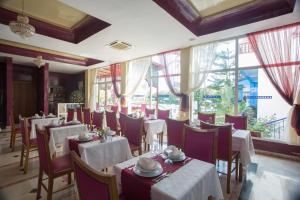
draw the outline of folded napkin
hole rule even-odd
[[[138,160],[137,164],[140,168],[148,171],[152,171],[156,169],[157,167],[157,162],[154,160],[150,158],[142,157]]]
[[[47,115],[50,117],[55,117],[55,115],[51,113]]]
[[[38,118],[41,117],[37,114],[35,114],[34,117]]]
[[[165,154],[166,154],[168,158],[173,159],[177,159],[181,157],[179,156],[181,156],[183,152],[176,147],[177,146],[171,145],[169,146],[165,149]]]
[[[151,114],[149,115],[149,119],[153,120],[157,119],[156,116],[157,115]]]

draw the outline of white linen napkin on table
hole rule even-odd
[[[137,165],[141,168],[148,171],[152,171],[156,169],[157,167],[157,162],[154,160],[150,158],[142,157],[137,161]]]

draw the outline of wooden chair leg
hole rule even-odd
[[[239,156],[240,155],[236,156],[235,163],[236,161],[235,166],[235,179],[238,180],[239,174]]]
[[[239,164],[239,182],[242,182],[243,176],[243,167],[241,161]]]
[[[232,164],[229,160],[227,168],[227,192],[229,195],[231,188],[231,166]]]
[[[140,146],[138,151],[139,153],[139,155],[142,155],[142,148]]]
[[[26,174],[28,169],[29,155],[29,153],[30,149],[28,148],[25,149],[26,153],[25,151],[25,157],[24,170],[24,174]]]
[[[24,145],[22,145],[21,153],[20,162],[20,167],[24,166],[23,165],[24,153]]]
[[[68,185],[70,185],[72,180],[71,173],[72,172],[68,173]],[[106,170],[107,172],[107,167]]]
[[[10,139],[10,148],[12,148],[13,134],[14,134],[12,130],[11,132]]]
[[[163,133],[164,132],[160,133],[160,144],[162,147],[163,143]]]
[[[41,168],[40,167],[39,172],[38,181],[37,194],[36,198],[37,200],[41,198],[41,188],[42,184],[43,172]]]
[[[52,177],[48,177],[48,187],[47,196],[47,200],[52,200],[53,186],[53,178]]]
[[[15,149],[16,136],[16,132],[13,132],[11,144],[12,146],[11,147],[13,152]]]

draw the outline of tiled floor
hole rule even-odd
[[[265,200],[269,199],[280,200],[300,200],[300,163],[276,158],[259,155],[254,156],[254,162],[248,167],[247,174],[242,184],[235,180],[235,176],[232,177],[232,191],[229,195],[223,192],[226,200],[230,200],[239,199],[244,200],[249,199],[254,200]],[[25,176],[19,166],[20,153],[19,146],[14,153],[8,148],[9,142],[9,133],[0,133],[0,200],[31,200],[36,198],[37,175],[38,171],[38,158],[30,159],[29,173]],[[53,200],[63,199],[70,200],[78,199],[73,185],[67,189],[53,193]],[[56,179],[54,191],[58,190],[62,187],[66,186],[66,178],[67,177]],[[222,176],[220,178],[223,191],[226,191],[226,177]],[[43,192],[41,196],[45,197],[45,192]],[[20,137],[18,140],[18,144],[20,144]]]

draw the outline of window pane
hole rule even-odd
[[[284,135],[286,120],[290,106],[283,99],[272,85],[262,69],[255,69],[251,70],[239,70],[238,91],[238,107],[240,113],[248,116],[248,129],[261,132],[263,138],[267,138],[283,140],[285,139],[285,135]]]
[[[247,38],[245,37],[246,38],[242,38],[238,40],[239,44],[239,67],[246,67],[255,66],[259,66],[259,62],[255,55],[255,54],[253,51]]]
[[[193,108],[194,112],[193,114],[193,118],[197,118],[197,113],[200,112],[216,113],[216,124],[220,124],[224,123],[224,114],[234,114],[234,101],[235,97],[234,94],[234,90],[235,82],[234,84],[235,72],[233,71],[222,71],[224,72],[209,73],[206,80],[200,89],[194,93],[194,97]]]
[[[215,60],[211,69],[212,70],[225,70],[235,68],[235,52],[236,54],[235,45],[235,40],[230,40],[228,41],[224,41],[217,43],[216,55]]]

